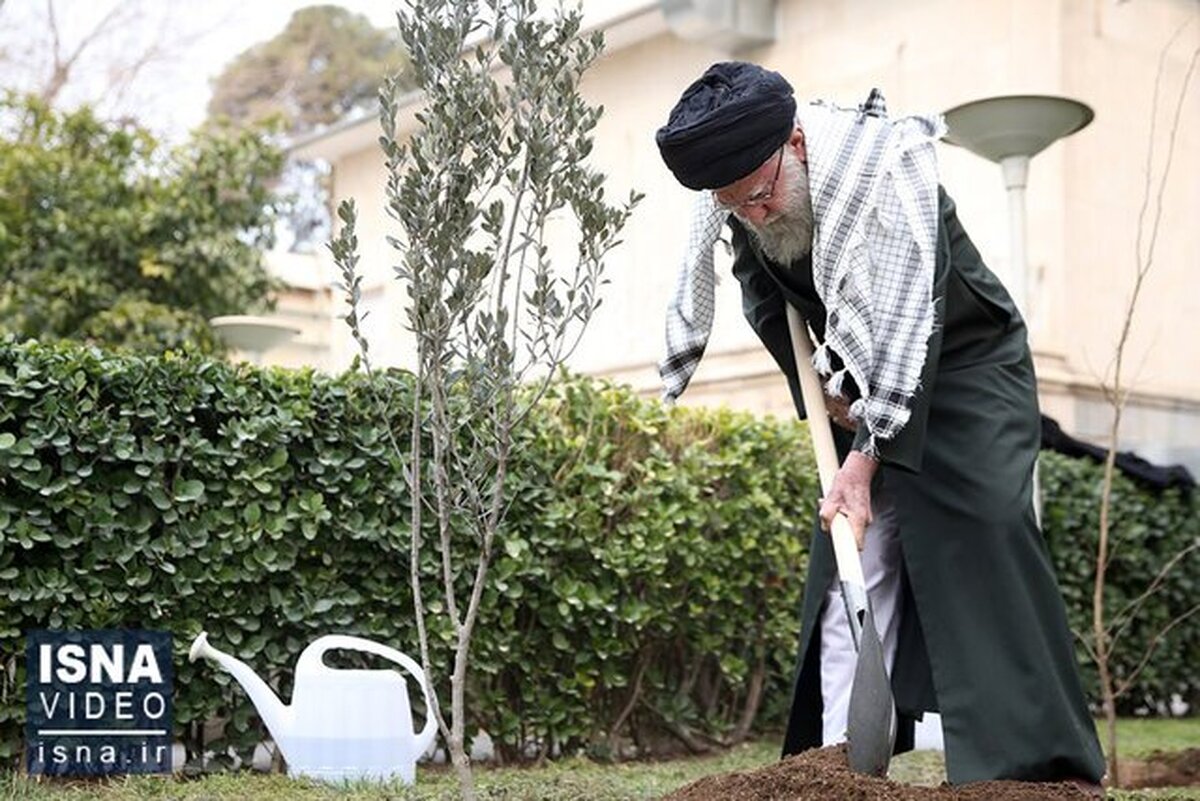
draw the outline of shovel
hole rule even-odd
[[[855,772],[885,777],[895,741],[897,722],[894,700],[881,646],[868,597],[861,563],[851,526],[846,515],[838,514],[832,522],[831,534],[841,592],[857,654],[848,712],[847,739],[850,768]],[[826,410],[823,390],[812,364],[813,348],[804,322],[796,309],[788,305],[787,312],[796,365],[823,493],[830,493],[839,463]]]

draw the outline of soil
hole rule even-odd
[[[1200,785],[1200,748],[1192,748],[1176,752],[1168,752],[1156,751],[1144,759],[1119,760],[1121,786],[1127,788],[1144,788],[1194,786]]]
[[[980,782],[957,786],[919,787],[852,773],[849,768],[844,744],[805,752],[760,769],[705,777],[665,797],[664,801],[1089,801],[1095,797],[1072,784],[1005,781]]]

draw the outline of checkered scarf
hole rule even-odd
[[[934,141],[946,131],[940,117],[907,117],[888,121],[883,96],[876,88],[859,109],[845,109],[819,102],[797,109],[797,119],[805,135],[815,225],[812,262],[815,287],[827,311],[824,339],[812,359],[831,396],[840,396],[845,376],[850,374],[861,394],[851,406],[850,415],[868,428],[867,453],[875,454],[877,441],[890,439],[909,421],[909,402],[918,387],[934,316],[931,298],[938,224],[938,181]],[[697,196],[685,258],[667,317],[667,356],[660,364],[665,400],[672,401],[683,392],[702,356],[712,326],[715,285],[713,249],[728,213],[717,206],[708,191]],[[830,353],[840,356],[844,368],[832,371]]]

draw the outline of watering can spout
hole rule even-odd
[[[194,662],[202,657],[215,661],[233,675],[250,697],[263,721],[277,741],[288,735],[291,723],[291,710],[281,702],[272,690],[250,667],[240,660],[210,645],[207,639],[207,633],[202,631],[193,641],[189,654],[189,662]]]

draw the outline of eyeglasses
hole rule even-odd
[[[771,200],[781,171],[784,146],[780,147],[778,154],[777,166],[772,179],[767,188],[740,201],[731,203],[723,201],[714,193],[713,197],[719,207],[729,211],[737,211],[764,204]]]

